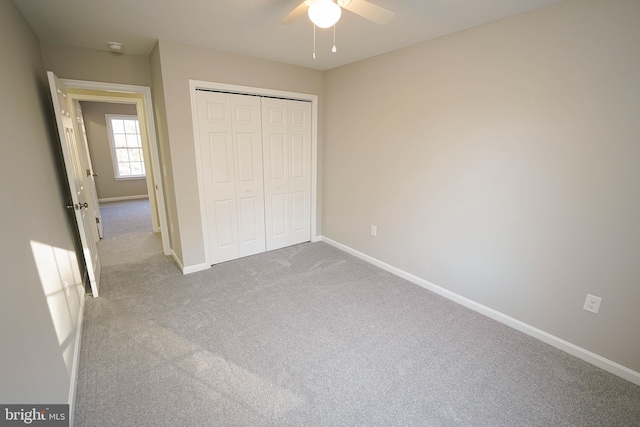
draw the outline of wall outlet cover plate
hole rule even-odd
[[[598,313],[602,298],[588,294],[587,295],[583,309],[592,312],[596,314]]]

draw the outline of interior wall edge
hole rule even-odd
[[[212,268],[208,263],[203,263],[191,265],[184,266],[182,262],[179,258],[177,254],[172,249],[171,254],[173,258],[182,274],[185,275],[202,271]]]
[[[182,271],[183,275],[186,275],[202,271],[207,270],[211,268],[211,265],[210,265],[206,263],[202,263],[200,264],[193,265],[187,266],[182,268]]]
[[[171,253],[171,255],[181,272],[184,272],[184,265],[183,265],[181,260],[177,253],[172,248]]]

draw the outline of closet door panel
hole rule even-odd
[[[305,205],[306,199],[304,191],[291,192],[291,232],[296,233],[304,231],[305,225],[304,217],[305,211]]]
[[[305,163],[306,163],[305,154],[305,145],[306,141],[305,140],[304,135],[297,134],[293,134],[290,138],[291,144],[291,179],[304,179],[306,170]]]
[[[267,251],[285,247],[290,245],[289,220],[290,213],[289,208],[289,154],[287,101],[278,99],[262,98],[263,141],[265,205],[266,245]]]
[[[264,204],[260,98],[211,92],[198,91],[196,95],[201,162],[204,185],[205,208],[210,262],[214,264],[265,251]]]
[[[233,247],[235,245],[236,239],[234,231],[235,227],[235,210],[233,206],[234,202],[231,198],[226,200],[219,200],[214,203],[214,214],[217,243],[217,247],[222,249],[223,248]]]
[[[236,134],[237,141],[238,161],[238,182],[243,184],[248,183],[254,183],[258,177],[255,176],[254,151],[254,143],[255,143],[251,134],[243,133]]]
[[[238,207],[239,256],[247,256],[266,251],[263,173],[262,132],[261,119],[260,98],[251,96],[231,95],[232,115],[232,124],[235,150],[236,190],[237,207]]]
[[[271,133],[269,136],[269,145],[268,149],[269,153],[267,160],[269,164],[269,172],[268,176],[269,180],[278,184],[282,184],[286,183],[286,135],[282,133]]]
[[[231,127],[231,106],[229,97],[222,94],[206,92],[198,92],[196,97],[197,107],[198,131],[200,147],[200,157],[202,168],[207,235],[211,263],[214,264],[239,257],[238,238],[238,226],[236,201],[234,148]]]
[[[244,197],[239,200],[240,210],[240,233],[243,244],[250,244],[255,242],[261,238],[260,227],[257,226],[256,210],[258,212],[258,204],[255,197]]]
[[[228,165],[232,164],[232,158],[230,162],[229,156],[232,154],[229,149],[231,142],[225,133],[213,132],[208,132],[209,148],[208,152],[209,156],[208,162],[211,166],[211,184],[216,185],[221,184],[229,184],[231,172]]]
[[[289,117],[289,124],[288,128],[289,138],[290,165],[288,181],[289,186],[290,236],[290,245],[311,241],[311,229],[310,225],[311,219],[310,204],[311,190],[311,104],[303,101],[287,101]]]
[[[272,238],[277,239],[283,238],[283,244],[286,240],[287,234],[286,210],[287,211],[287,200],[286,194],[282,193],[271,195],[271,207],[272,229]]]

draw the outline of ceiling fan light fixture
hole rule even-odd
[[[310,19],[317,27],[324,28],[329,28],[337,23],[341,16],[341,7],[331,0],[318,0],[310,6],[309,5],[308,14]]]

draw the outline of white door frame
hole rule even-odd
[[[155,187],[154,195],[156,204],[164,255],[171,255],[171,251],[168,234],[168,230],[164,196],[163,183],[159,155],[159,151],[155,128],[155,122],[150,87],[134,85],[111,83],[87,81],[67,79],[60,79],[68,89],[78,89],[127,93],[131,93],[141,95],[142,99],[135,97],[128,98],[119,96],[115,96],[111,98],[107,96],[96,95],[94,99],[76,94],[72,95],[74,99],[108,102],[133,103],[137,105],[141,102],[145,113],[146,131],[149,142],[148,146],[151,156],[152,174]]]
[[[318,95],[302,93],[228,84],[189,79],[189,82],[194,140],[196,156],[196,167],[198,182],[198,190],[200,206],[200,213],[202,224],[206,269],[211,267],[209,249],[208,245],[204,189],[202,182],[203,178],[201,161],[197,155],[200,151],[199,134],[196,110],[197,110],[196,89],[202,89],[248,95],[254,95],[306,101],[311,102],[311,198],[311,241],[315,242],[321,240],[316,231],[318,198],[317,183],[318,159],[317,128],[318,120]]]

